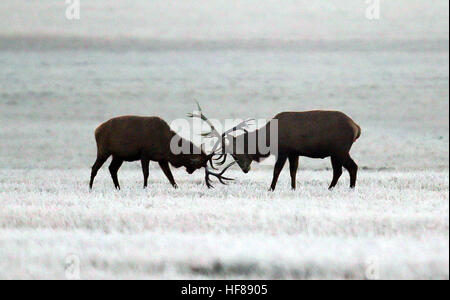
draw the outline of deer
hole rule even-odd
[[[191,142],[184,139],[177,135],[164,120],[158,117],[124,116],[109,119],[96,128],[95,133],[95,138],[97,146],[97,159],[92,167],[89,187],[92,191],[93,183],[98,171],[110,156],[112,156],[112,160],[109,166],[109,171],[115,188],[120,190],[118,178],[118,171],[124,161],[131,162],[140,160],[144,179],[144,188],[147,188],[149,173],[149,164],[151,160],[157,162],[174,189],[178,188],[171,171],[169,164],[176,168],[185,167],[187,173],[192,174],[198,169],[205,168],[205,183],[208,188],[212,188],[210,176],[217,177],[222,184],[226,184],[226,181],[233,180],[232,178],[224,177],[223,174],[231,165],[226,166],[222,171],[217,173],[212,171],[207,165],[209,161],[211,168],[217,170],[213,164],[212,159],[217,153],[206,154],[203,149],[203,145],[199,148]],[[175,142],[179,145],[185,143],[189,149],[188,153],[174,153],[171,148],[171,142]]]
[[[349,117],[342,112],[321,110],[298,112],[281,112],[259,129],[250,132],[246,129],[253,119],[246,120],[221,134],[217,131],[213,125],[203,113],[199,104],[197,103],[199,113],[187,116],[201,119],[209,125],[210,131],[201,135],[210,138],[217,138],[214,148],[221,148],[221,155],[214,159],[219,165],[223,165],[227,158],[227,154],[231,154],[232,157],[244,173],[249,173],[253,161],[259,162],[271,155],[273,151],[261,151],[259,138],[267,145],[271,142],[271,126],[275,126],[277,137],[276,161],[273,172],[273,176],[269,191],[274,191],[280,174],[287,160],[289,160],[292,191],[296,189],[296,177],[300,156],[323,159],[330,157],[333,170],[333,177],[329,189],[333,189],[341,176],[343,166],[350,174],[350,188],[354,189],[356,185],[358,166],[349,154],[352,144],[361,136],[361,128]],[[230,133],[243,131],[242,135],[235,136]],[[254,147],[248,147],[252,142]]]

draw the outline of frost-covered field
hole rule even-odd
[[[2,205],[0,212],[0,278],[65,278],[65,260],[73,254],[80,258],[80,278],[359,278],[442,278],[449,278],[448,235],[449,231],[448,172],[431,171],[409,172],[362,172],[357,190],[347,190],[348,178],[344,178],[338,188],[331,192],[326,189],[332,174],[326,171],[303,171],[298,174],[299,190],[290,192],[287,173],[281,176],[278,190],[274,193],[266,192],[270,175],[268,170],[260,169],[245,177],[234,171],[230,173],[241,179],[228,187],[218,186],[213,190],[206,190],[200,173],[193,179],[183,172],[175,172],[180,188],[174,191],[157,169],[151,173],[149,190],[141,190],[142,179],[139,171],[128,169],[119,174],[124,189],[119,192],[113,191],[107,171],[101,172],[93,192],[89,193],[86,184],[88,170],[19,170],[1,171],[0,198]]]
[[[283,5],[268,0],[236,1],[133,1],[133,5],[106,0],[82,1],[80,21],[70,22],[64,18],[65,2],[57,0],[28,1],[2,0],[0,4],[0,279],[76,278],[79,263],[79,278],[262,278],[449,279],[449,90],[448,1],[403,0],[382,2],[380,21],[370,21],[365,18],[366,1],[283,1]],[[113,116],[131,114],[158,115],[169,121],[182,118],[194,108],[194,99],[200,101],[207,116],[217,119],[272,118],[277,112],[290,110],[333,109],[344,111],[362,127],[362,134],[350,152],[360,168],[356,191],[348,190],[348,173],[344,173],[336,190],[327,191],[332,175],[329,161],[301,158],[296,192],[290,190],[287,166],[282,173],[275,193],[267,192],[272,174],[271,166],[255,164],[247,176],[234,167],[228,174],[237,179],[228,186],[217,185],[212,191],[205,188],[202,170],[190,176],[181,169],[173,172],[180,189],[174,190],[154,163],[150,173],[149,189],[143,190],[139,163],[125,164],[118,173],[122,191],[115,191],[107,169],[108,161],[99,172],[92,192],[87,191],[90,168],[95,159],[94,128]]]

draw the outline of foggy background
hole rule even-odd
[[[7,1],[0,2],[0,137],[4,146],[0,149],[0,168],[34,167],[59,168],[63,159],[67,168],[87,168],[95,158],[94,129],[102,122],[114,116],[127,114],[158,115],[169,121],[183,117],[194,108],[194,99],[199,101],[209,118],[270,118],[282,110],[339,109],[350,115],[363,129],[362,138],[354,145],[355,156],[366,168],[448,168],[448,1],[381,1],[379,20],[368,20],[365,15],[368,5],[363,1],[282,1],[230,1],[81,1],[79,20],[69,20],[64,16],[68,5],[63,1]],[[304,167],[319,168],[328,167],[328,163],[306,159]]]
[[[24,35],[28,36],[47,35],[118,38],[137,38],[163,40],[256,40],[260,39],[279,40],[325,40],[329,41],[354,39],[371,40],[437,40],[448,39],[448,2],[443,0],[432,1],[412,0],[380,1],[380,20],[373,22],[366,19],[365,14],[369,4],[364,0],[321,1],[317,0],[287,0],[283,1],[265,0],[232,1],[223,0],[201,1],[197,0],[175,1],[156,0],[152,1],[139,0],[135,1],[81,0],[81,19],[77,22],[68,22],[65,17],[66,4],[64,0],[44,0],[40,1],[22,0],[3,0],[0,5],[0,33],[7,35]]]

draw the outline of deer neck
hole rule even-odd
[[[245,133],[245,139],[248,143],[250,141],[254,141],[256,142],[256,151],[252,151],[255,150],[255,149],[251,147],[246,147],[246,151],[249,157],[254,161],[255,161],[259,162],[261,158],[265,158],[269,156],[270,156],[270,151],[268,152],[267,150],[263,151],[260,149],[261,145],[266,145],[269,143],[270,139],[270,132],[269,128],[268,128],[264,128],[267,127],[267,125],[262,128],[266,129],[264,135],[264,132],[259,130],[259,129],[251,132]],[[265,139],[265,141],[261,141],[261,139]]]

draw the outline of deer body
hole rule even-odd
[[[180,137],[177,136],[180,142],[189,143],[191,152],[187,154],[182,153],[178,154],[174,154],[170,148],[171,141],[176,135],[165,121],[158,117],[123,116],[111,119],[100,125],[95,131],[95,137],[97,145],[97,158],[92,168],[90,183],[90,189],[92,187],[94,179],[98,171],[107,159],[112,155],[112,159],[109,169],[113,181],[116,188],[120,190],[120,187],[117,176],[118,171],[124,161],[130,162],[140,160],[144,177],[144,187],[146,187],[149,174],[149,161],[157,161],[173,187],[177,188],[176,184],[170,169],[169,164],[177,168],[184,166],[189,174],[200,168],[205,167],[207,184],[210,188],[208,181],[208,174],[217,175],[207,172],[206,165],[211,158],[213,154],[208,155],[189,141],[185,141]],[[217,177],[220,179],[228,179],[223,177]]]
[[[296,174],[298,167],[299,156],[304,156],[312,158],[322,158],[331,157],[333,172],[333,178],[329,188],[334,187],[342,173],[342,166],[350,172],[350,185],[352,189],[355,185],[358,167],[349,154],[352,145],[361,134],[361,129],[353,120],[340,111],[307,111],[305,112],[284,112],[276,115],[273,120],[278,121],[278,144],[276,161],[270,190],[274,190],[280,173],[288,159],[290,164],[291,185],[292,189],[296,189]],[[249,140],[258,140],[260,129],[252,132],[247,132],[240,136],[231,137],[232,143],[224,148],[226,152],[230,153],[245,173],[249,172],[251,162],[259,160],[270,155],[270,153],[262,154],[256,146],[256,153],[250,153],[248,147]],[[270,127],[273,122],[272,120],[265,125],[265,129],[266,145],[270,142]]]

